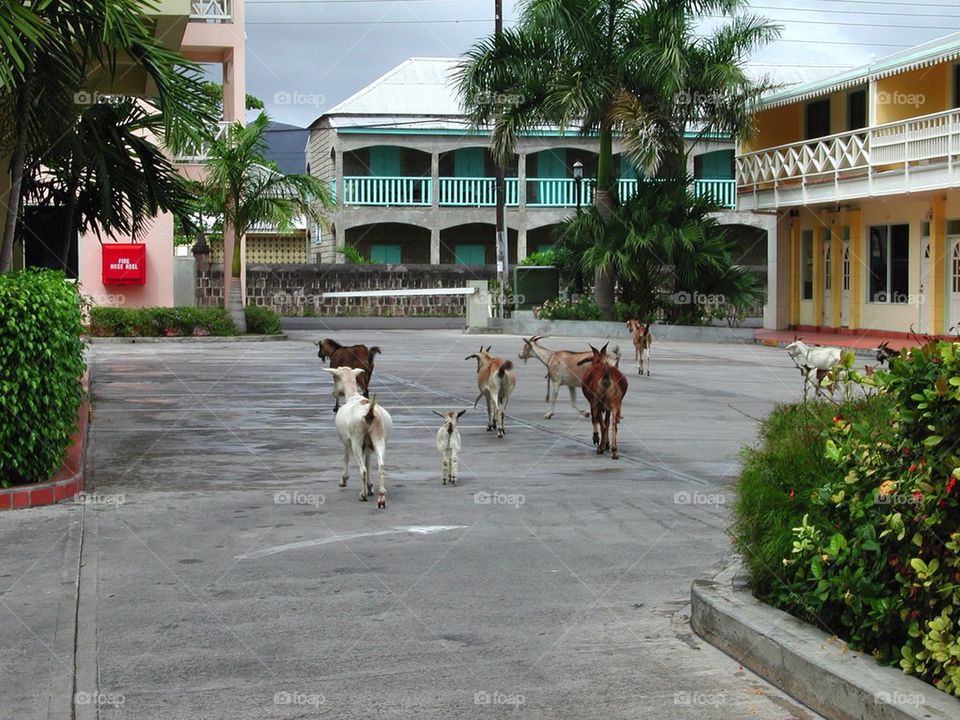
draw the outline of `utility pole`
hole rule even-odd
[[[496,204],[496,241],[497,273],[499,280],[499,291],[498,295],[499,317],[504,319],[505,289],[508,278],[508,251],[507,247],[508,237],[506,230],[505,213],[505,175],[503,167],[498,160],[496,164],[495,186]],[[495,0],[495,37],[499,40],[503,27],[502,0]]]

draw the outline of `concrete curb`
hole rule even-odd
[[[548,320],[513,318],[502,320],[498,318],[491,318],[488,327],[481,332],[528,336],[535,335],[571,337],[601,337],[629,341],[631,337],[624,324],[619,322],[560,320]],[[711,326],[687,326],[654,324],[650,327],[655,341],[754,344],[754,328],[734,328]]]
[[[844,643],[797,619],[754,598],[742,581],[742,565],[735,563],[716,575],[700,578],[693,583],[691,625],[698,635],[829,720],[947,720],[960,717],[960,701],[914,677],[906,675],[894,668],[878,665],[870,655],[846,650]]]
[[[278,335],[251,335],[229,336],[184,336],[162,337],[85,337],[85,341],[91,344],[180,343],[240,342],[262,342],[285,341],[289,339],[287,335],[283,333]]]

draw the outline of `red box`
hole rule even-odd
[[[102,281],[104,285],[127,285],[146,284],[146,245],[141,243],[103,243],[102,248]]]

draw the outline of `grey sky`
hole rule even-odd
[[[409,57],[457,56],[477,39],[493,32],[494,0],[247,0],[247,90],[264,100],[272,119],[305,126],[323,112]],[[960,0],[938,0],[926,4],[880,0],[752,0],[753,10],[783,24],[783,39],[758,53],[752,60],[770,65],[760,69],[792,82],[824,76],[835,65],[859,65],[868,62],[872,53],[879,57],[960,29]],[[504,0],[505,20],[508,24],[516,17],[516,0]]]

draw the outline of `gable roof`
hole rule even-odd
[[[879,79],[952,60],[960,59],[960,32],[929,41],[906,49],[859,67],[828,76],[820,80],[801,84],[769,94],[760,101],[758,109],[767,109],[803,101],[867,83]]]

